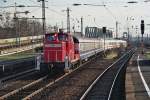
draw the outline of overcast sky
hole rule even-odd
[[[136,25],[139,29],[140,27],[140,22],[143,18],[145,22],[145,24],[150,24],[150,12],[149,14],[150,6],[150,0],[133,0],[138,2],[139,3],[133,4],[126,3],[129,1],[134,1],[132,0],[47,0],[46,5],[49,8],[46,8],[46,21],[47,25],[56,25],[56,24],[61,27],[63,26],[66,27],[66,12],[63,12],[63,10],[66,10],[68,6],[71,10],[70,14],[71,18],[71,25],[75,24],[76,31],[80,29],[80,23],[78,23],[78,21],[83,15],[84,21],[84,27],[88,26],[92,26],[101,27],[105,26],[114,30],[115,32],[115,24],[117,20],[119,23],[119,32],[127,31],[127,26],[135,28]],[[13,6],[15,1],[16,3],[17,1],[17,5],[26,5],[30,6],[37,5],[41,6],[41,2],[37,2],[37,0],[7,0],[6,4],[5,2],[4,4],[3,0],[0,0],[0,6]],[[17,11],[22,11],[29,10],[31,13],[27,16],[30,17],[34,15],[36,17],[41,17],[41,8],[37,8],[17,8]],[[74,3],[79,3],[84,4],[84,3],[96,5],[106,5],[106,7],[100,6],[84,6],[86,5],[78,6],[73,6]],[[146,33],[149,33],[150,31],[150,26],[146,25],[146,29],[147,29]],[[14,8],[10,8],[6,10],[13,12],[14,10]],[[1,11],[5,9],[0,8],[0,12]],[[134,32],[135,30],[130,29],[130,31],[132,31]],[[149,2],[144,2],[144,1],[148,1]],[[22,15],[20,16],[24,16],[26,15]],[[127,19],[128,16],[128,21]]]

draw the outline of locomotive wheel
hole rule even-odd
[[[49,72],[48,70],[49,74],[53,74],[53,70],[54,66],[55,65],[51,64],[47,66],[49,67],[48,68]]]

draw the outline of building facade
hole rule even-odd
[[[104,34],[102,28],[94,27],[86,27],[85,30],[85,37],[92,38],[103,38],[104,36]],[[106,30],[105,37],[108,38],[113,38],[113,34],[112,30]]]

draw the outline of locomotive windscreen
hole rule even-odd
[[[67,41],[68,39],[68,35],[66,34],[60,34],[53,33],[49,34],[46,34],[46,38],[45,36],[47,42],[48,41],[57,41],[55,40],[60,41]]]
[[[55,41],[56,39],[56,34],[49,34],[47,35],[46,36],[46,40],[49,41]]]
[[[61,41],[67,41],[67,35],[65,34],[58,34],[58,40]]]

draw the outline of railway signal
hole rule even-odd
[[[107,33],[106,32],[106,27],[103,27],[102,30],[103,30],[103,34]]]
[[[106,31],[106,27],[103,27],[102,29],[103,33],[104,43],[104,56],[105,54],[105,39]]]
[[[141,20],[141,33],[142,37],[141,42],[142,51],[142,55],[144,53],[143,46],[144,48],[143,37],[144,31],[145,29],[144,24],[144,20]]]
[[[143,36],[145,28],[144,25],[144,20],[141,20],[141,33]]]

